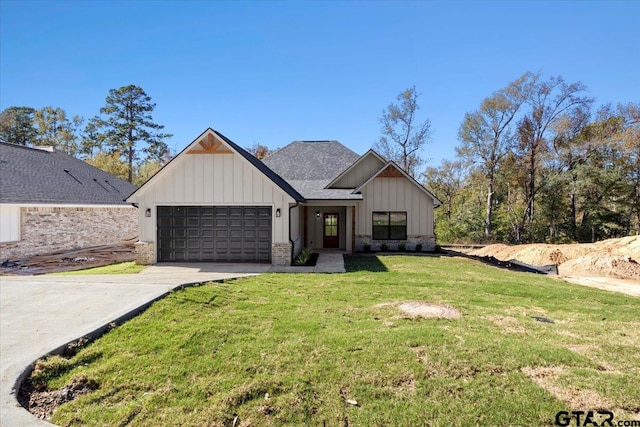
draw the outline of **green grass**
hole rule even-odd
[[[640,299],[566,283],[542,276],[501,270],[460,258],[403,256],[349,258],[346,275],[272,274],[191,288],[171,294],[138,317],[116,328],[66,361],[56,356],[41,364],[33,379],[55,390],[82,374],[99,384],[98,390],[60,407],[52,421],[59,425],[206,426],[254,426],[301,425],[322,426],[512,426],[551,425],[559,410],[611,409],[619,420],[638,416],[640,361]],[[463,316],[459,320],[413,319],[403,316],[392,304],[417,299],[459,308]],[[551,367],[555,373],[533,380],[524,373]],[[555,324],[536,322],[531,316],[542,316],[555,320]],[[591,401],[578,401],[576,396],[591,396]],[[358,407],[347,403],[347,399],[357,400]]]
[[[51,273],[51,275],[63,276],[76,275],[96,275],[119,274],[135,274],[147,267],[143,265],[138,265],[132,261],[130,262],[125,262],[103,266],[79,270],[61,272]]]

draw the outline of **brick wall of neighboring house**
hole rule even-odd
[[[137,209],[131,206],[121,207],[21,207],[21,227],[20,234],[21,240],[17,242],[0,243],[0,261],[20,259],[43,253],[116,243],[126,238],[131,238],[138,235],[138,214]]]

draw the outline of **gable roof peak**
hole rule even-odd
[[[221,133],[209,127],[203,132],[151,177],[139,188],[127,197],[128,201],[134,202],[139,195],[144,193],[148,188],[152,187],[159,178],[169,170],[179,164],[193,148],[201,146],[191,153],[202,153],[202,142],[205,137],[216,138],[224,147],[228,147],[230,153],[235,153],[247,161],[297,202],[304,201],[304,197],[299,193],[286,181],[257,158],[235,143]],[[217,144],[209,145],[210,141],[204,142],[205,150],[210,149],[212,153],[221,148]],[[226,151],[226,148],[221,149]]]

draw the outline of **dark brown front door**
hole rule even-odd
[[[339,248],[338,225],[339,213],[324,213],[323,241],[323,248]]]

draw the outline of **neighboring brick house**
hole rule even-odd
[[[137,244],[138,262],[145,264],[166,261],[207,261],[262,262],[288,266],[302,248],[333,249],[351,252],[385,247],[429,251],[435,248],[434,208],[441,204],[436,197],[397,166],[372,150],[360,156],[337,141],[296,141],[280,149],[261,161],[217,131],[207,129],[161,170],[126,199],[130,202],[138,204],[140,240]]]
[[[21,259],[38,254],[113,243],[138,235],[137,209],[123,200],[137,187],[69,155],[44,147],[34,148],[0,142],[0,261]]]

